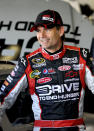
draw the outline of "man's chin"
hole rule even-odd
[[[47,44],[41,44],[42,47],[46,49],[50,49],[49,48]]]

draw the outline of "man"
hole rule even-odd
[[[31,32],[35,30],[37,33],[37,38],[41,46],[39,49],[29,54],[25,57],[19,59],[18,63],[12,72],[7,78],[3,85],[2,84],[0,95],[0,99],[2,103],[2,110],[9,108],[16,99],[20,91],[25,88],[29,86],[29,90],[32,100],[33,100],[32,109],[34,113],[35,122],[34,123],[34,131],[85,131],[85,128],[83,118],[83,107],[85,88],[85,82],[90,90],[94,93],[94,75],[92,63],[89,58],[89,54],[87,49],[75,47],[64,45],[64,30],[63,23],[61,17],[57,11],[51,10],[45,10],[38,15],[35,22],[33,27],[31,28]]]

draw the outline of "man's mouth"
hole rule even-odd
[[[48,43],[49,39],[45,38],[40,38],[40,41],[44,43]]]

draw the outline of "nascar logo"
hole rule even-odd
[[[32,62],[36,64],[40,64],[45,62],[45,59],[41,58],[36,58],[32,59]]]

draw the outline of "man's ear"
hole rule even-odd
[[[62,25],[60,28],[60,36],[63,36],[64,32],[64,27]]]

